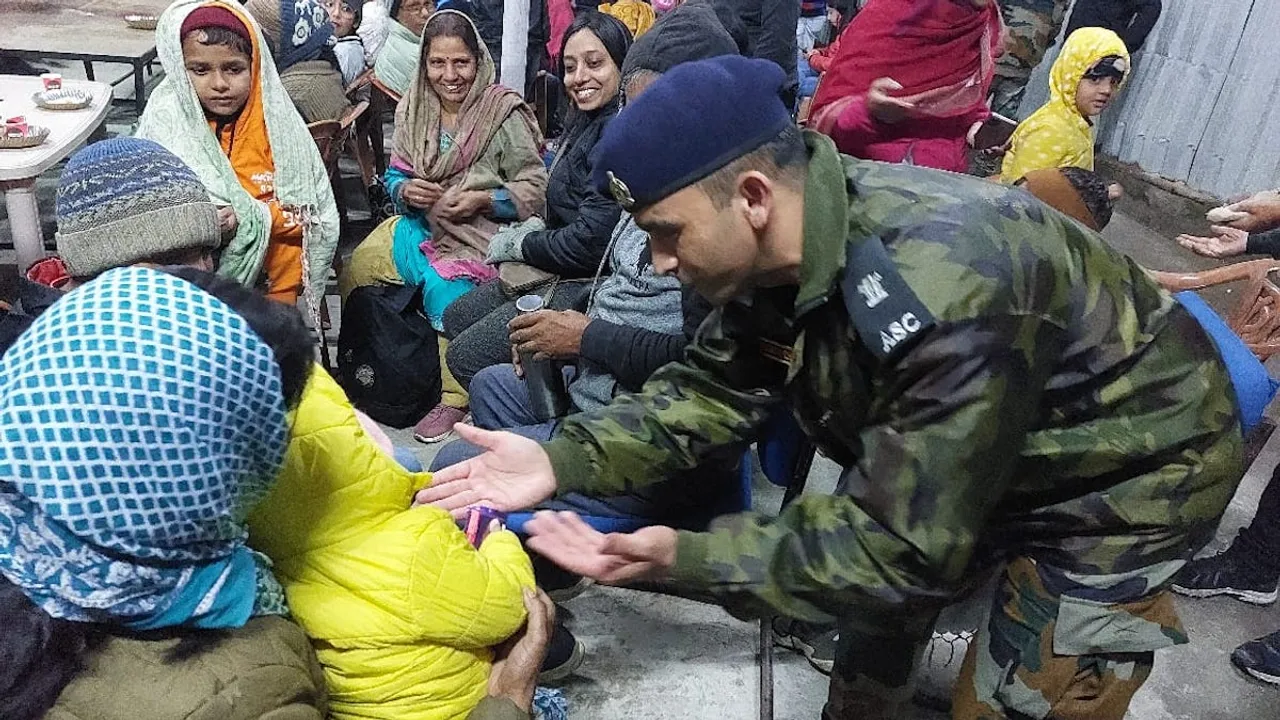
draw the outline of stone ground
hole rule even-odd
[[[737,621],[718,608],[682,599],[625,589],[592,588],[562,609],[572,629],[588,648],[588,661],[564,685],[574,717],[607,720],[642,716],[656,720],[744,720],[758,716],[757,624]],[[1129,720],[1280,720],[1280,690],[1248,679],[1229,663],[1230,651],[1240,643],[1280,628],[1280,607],[1255,607],[1227,599],[1177,600],[1192,643],[1158,653],[1154,674],[1132,703]],[[795,654],[779,649],[775,667],[776,717],[780,720],[810,720],[819,716],[826,691],[826,679]],[[1110,243],[1148,267],[1169,270],[1200,270],[1214,263],[1193,256],[1121,211],[1104,234]],[[1245,477],[1212,548],[1220,548],[1252,517],[1261,491],[1280,458],[1280,434],[1271,441]],[[936,649],[921,683],[922,692],[939,697],[958,668],[959,655],[950,661],[946,647]],[[939,628],[954,630],[975,626],[986,603],[975,601],[948,611]],[[38,192],[46,235],[52,249],[55,169],[41,179]],[[819,457],[810,476],[808,492],[830,492],[835,486],[839,468]],[[0,213],[0,266],[0,292],[12,275],[12,244],[6,218]],[[128,133],[135,118],[131,105],[117,107],[99,137]],[[782,493],[770,485],[756,487],[755,506],[763,512],[776,512]],[[412,449],[427,463],[437,449],[414,442],[409,431],[392,431],[396,443]],[[1234,300],[1230,289],[1206,293],[1211,303],[1224,312]],[[344,246],[348,252],[367,227],[356,214]],[[931,720],[945,718],[947,714],[917,706],[910,717]],[[69,77],[81,76],[77,67],[53,64]]]

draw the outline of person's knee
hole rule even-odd
[[[449,339],[456,338],[481,321],[490,313],[506,301],[498,282],[495,281],[479,285],[449,304],[442,316],[443,334]]]
[[[472,458],[478,455],[480,451],[478,447],[464,440],[457,439],[442,446],[430,464],[429,471],[435,472]]]
[[[476,341],[474,333],[463,332],[449,340],[445,353],[444,360],[449,370],[457,381],[471,394],[471,386],[475,377],[483,367],[475,367],[473,346]]]
[[[467,302],[470,295],[477,290],[473,291],[449,304],[442,313],[442,321],[443,335],[451,341],[467,329],[467,321],[469,317],[467,310]]]
[[[491,430],[504,429],[499,427],[487,427],[494,423],[489,420],[498,416],[506,398],[513,394],[514,386],[524,382],[514,373],[514,366],[510,364],[502,364],[485,367],[475,374],[470,383],[469,389],[470,403],[474,420],[478,427]]]
[[[474,392],[486,397],[490,396],[499,388],[506,384],[508,376],[514,376],[513,366],[494,365],[482,369],[476,373],[473,379]]]

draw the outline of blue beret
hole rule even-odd
[[[770,61],[733,56],[724,56],[680,64],[659,78],[610,122],[594,151],[593,183],[602,193],[615,199],[627,210],[649,205],[697,182],[776,137],[794,121],[777,93],[787,80],[782,69]]]

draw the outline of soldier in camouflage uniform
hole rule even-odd
[[[1171,578],[1210,537],[1241,476],[1241,437],[1232,387],[1212,345],[1196,322],[1134,264],[1086,229],[1020,191],[957,175],[841,157],[827,137],[795,131],[772,92],[785,78],[757,61],[725,58],[680,66],[658,81],[610,125],[598,150],[597,171],[650,235],[655,268],[675,272],[719,306],[703,324],[684,361],[658,370],[640,393],[620,397],[603,410],[570,418],[549,444],[461,427],[460,433],[491,452],[441,473],[417,498],[456,511],[477,502],[508,509],[530,506],[554,492],[624,493],[693,466],[712,449],[749,442],[771,414],[788,408],[825,454],[845,468],[834,496],[805,495],[775,518],[750,513],[724,518],[703,534],[650,527],[633,534],[600,535],[571,515],[543,515],[528,524],[530,547],[572,570],[612,584],[656,577],[716,598],[739,617],[779,614],[815,622],[839,621],[841,631],[826,718],[897,718],[909,696],[912,670],[938,611],[980,570],[1007,561],[988,624],[967,654],[953,709],[955,718],[1120,718],[1152,667],[1153,650],[1187,641],[1166,589]]]
[[[992,110],[1007,117],[1015,118],[1032,71],[1039,64],[1059,33],[1070,0],[1003,0],[1000,6],[1006,30],[1005,53],[998,59],[992,89]]]

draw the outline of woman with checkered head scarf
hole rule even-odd
[[[189,268],[168,273],[134,266],[112,270],[63,298],[44,313],[0,360],[0,606],[8,619],[38,626],[32,635],[48,642],[0,642],[0,717],[37,717],[70,678],[82,636],[93,623],[133,631],[240,628],[253,616],[287,614],[283,594],[265,559],[246,547],[245,516],[269,489],[282,464],[288,440],[287,410],[298,401],[311,364],[311,341],[296,310],[269,301],[233,283]]]

